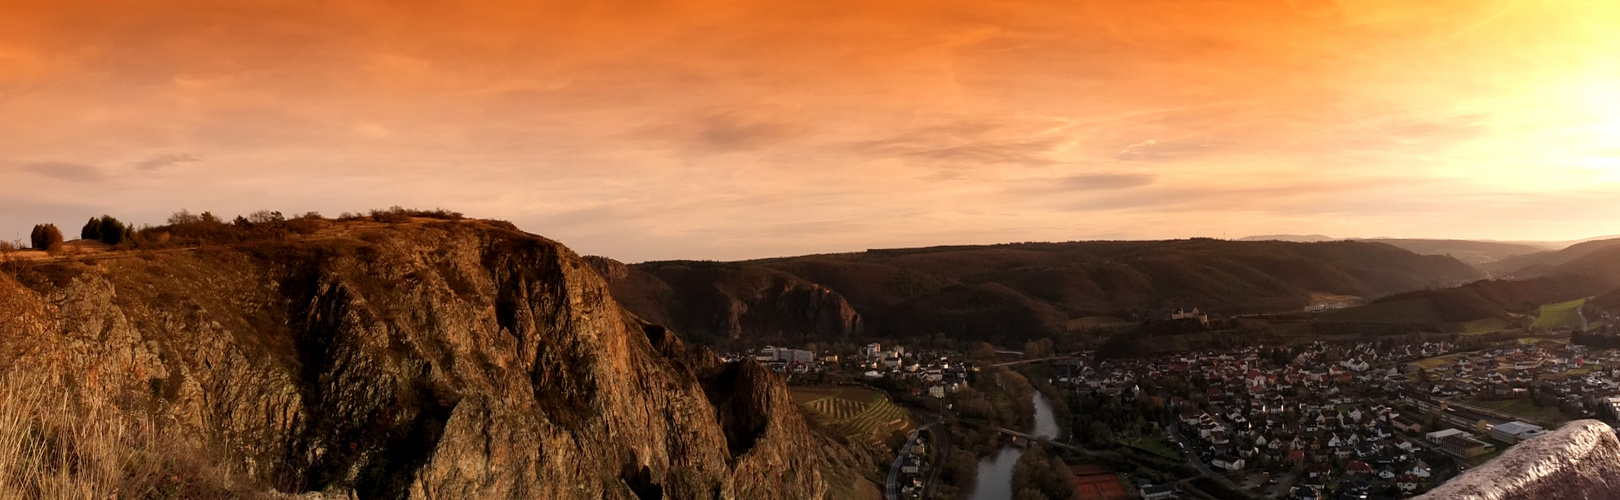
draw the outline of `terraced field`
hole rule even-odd
[[[793,388],[795,402],[814,417],[825,421],[839,429],[848,437],[879,441],[896,430],[906,430],[911,426],[909,413],[904,409],[895,405],[882,392],[853,388]]]

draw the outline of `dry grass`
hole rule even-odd
[[[0,375],[0,499],[86,499],[245,498],[251,496],[240,492],[254,490],[243,475],[227,465],[230,461],[214,460],[202,448],[161,430],[145,413],[129,414],[105,402],[77,398],[59,389],[65,386],[30,372],[14,370]]]

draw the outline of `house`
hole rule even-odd
[[[1510,444],[1540,436],[1546,433],[1545,429],[1539,426],[1518,421],[1513,421],[1493,426],[1489,432],[1491,437],[1503,442]]]
[[[1421,424],[1406,418],[1402,417],[1393,420],[1392,424],[1396,430],[1403,432],[1416,434],[1421,431]]]
[[[1414,450],[1415,446],[1412,442],[1403,437],[1397,441],[1395,446],[1403,451],[1410,452]]]
[[[1306,466],[1307,477],[1311,479],[1319,479],[1326,480],[1331,473],[1332,469],[1331,465],[1324,463],[1313,463]]]
[[[1472,438],[1461,435],[1451,435],[1442,439],[1440,443],[1440,448],[1444,451],[1463,458],[1470,458],[1489,453],[1495,450],[1494,445],[1482,442]]]
[[[901,472],[907,474],[917,474],[919,471],[919,465],[916,457],[907,455],[902,461]]]
[[[1217,454],[1211,461],[1212,466],[1229,471],[1236,471],[1244,468],[1244,460],[1242,459],[1223,454]]]
[[[1368,463],[1358,460],[1354,460],[1345,466],[1346,473],[1351,474],[1362,475],[1373,474],[1373,469]]]
[[[1173,486],[1169,484],[1161,484],[1157,485],[1149,484],[1143,484],[1140,489],[1142,500],[1157,500],[1175,497],[1176,494]]]
[[[1417,477],[1410,474],[1403,474],[1396,477],[1396,484],[1397,488],[1404,492],[1413,492],[1420,488],[1421,484],[1421,480]]]

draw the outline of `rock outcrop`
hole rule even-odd
[[[127,412],[144,412],[193,439],[206,443],[265,483],[290,492],[353,491],[358,498],[688,498],[693,499],[824,498],[830,495],[822,465],[823,443],[807,429],[781,379],[753,364],[724,364],[705,349],[685,347],[673,333],[641,321],[618,306],[593,267],[561,245],[496,222],[468,221],[386,225],[337,222],[303,240],[26,265],[0,278],[0,364],[49,374],[62,390],[115,403]]]
[[[1423,500],[1458,500],[1614,499],[1620,497],[1620,441],[1608,425],[1595,420],[1578,420],[1546,435],[1515,445],[1493,460],[1443,484],[1418,499]]]

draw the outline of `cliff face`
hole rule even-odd
[[[65,391],[113,403],[125,411],[157,415],[159,423],[219,449],[253,476],[287,491],[353,490],[361,498],[824,498],[829,490],[822,475],[823,445],[807,428],[780,379],[754,365],[724,365],[707,350],[688,348],[663,328],[645,324],[616,305],[598,273],[564,246],[493,222],[332,225],[303,241],[28,265],[0,280],[0,364],[49,375]]]
[[[1607,424],[1594,420],[1573,421],[1549,434],[1511,447],[1499,457],[1446,483],[1418,498],[1422,500],[1444,500],[1467,499],[1490,500],[1579,499],[1605,499],[1620,498],[1620,442]]]

